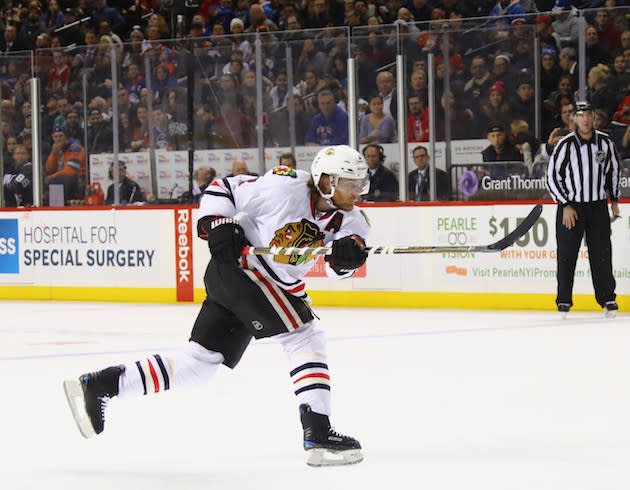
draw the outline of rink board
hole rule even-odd
[[[203,275],[209,256],[206,242],[195,237],[197,207],[176,206],[167,208],[161,207],[50,209],[0,212],[0,299],[70,300],[144,302],[201,302],[204,296]],[[545,204],[542,216],[530,231],[512,247],[500,253],[432,254],[372,256],[358,277],[342,281],[326,278],[321,265],[316,266],[307,279],[307,288],[315,305],[411,308],[524,309],[553,309],[556,280],[555,204]],[[506,236],[533,207],[532,203],[513,204],[429,205],[369,205],[364,207],[373,227],[367,243],[374,246],[449,245],[486,245]],[[630,204],[621,203],[622,219],[612,224],[613,262],[620,307],[630,307],[630,255],[626,252],[630,239]],[[582,247],[577,267],[574,291],[575,309],[595,310],[587,249]]]

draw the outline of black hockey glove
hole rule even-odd
[[[230,263],[238,261],[243,247],[247,245],[244,230],[237,222],[230,218],[217,217],[212,220],[204,224],[207,234],[208,243],[213,260],[215,260],[220,263]]]
[[[332,248],[332,255],[326,256],[326,260],[330,262],[332,268],[338,274],[343,274],[355,270],[365,263],[368,254],[365,248],[365,243],[363,239],[357,235],[351,235],[346,237],[333,241]]]

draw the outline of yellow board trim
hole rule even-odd
[[[314,306],[327,307],[388,308],[422,308],[445,309],[495,310],[555,310],[555,295],[549,294],[485,293],[450,293],[383,291],[308,291]],[[175,289],[167,288],[123,288],[83,287],[7,286],[0,286],[0,300],[85,301],[123,302],[130,303],[177,303]],[[574,295],[573,311],[602,311],[595,301],[593,295]],[[617,301],[621,311],[630,311],[630,296],[618,296]],[[205,297],[205,291],[201,289],[194,289],[194,303],[201,303]]]

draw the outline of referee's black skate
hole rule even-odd
[[[608,318],[615,318],[618,310],[618,305],[615,300],[606,302],[604,307],[605,311],[605,317]]]
[[[312,412],[311,407],[303,403],[300,407],[301,420],[304,431],[304,439],[303,446],[308,455],[307,464],[311,466],[335,466],[359,463],[363,460],[360,443],[352,437],[340,434],[331,427],[328,416]]]
[[[67,400],[72,411],[73,416],[82,435],[86,438],[102,433],[104,426],[106,405],[110,398],[118,395],[118,383],[120,376],[124,371],[124,365],[109,367],[100,371],[83,374],[76,380],[70,380],[64,381],[63,385]]]

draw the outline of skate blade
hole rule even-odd
[[[605,313],[605,318],[612,319],[616,318],[617,310],[606,310]]]
[[[566,319],[568,312],[559,312],[561,317],[563,320]]]
[[[75,421],[80,432],[86,439],[96,435],[85,409],[84,393],[79,381],[67,380],[63,382],[63,386],[65,395]]]
[[[326,449],[312,449],[308,451],[307,465],[314,467],[334,466],[338,466],[356,464],[363,460],[363,455],[359,449],[337,451]]]

